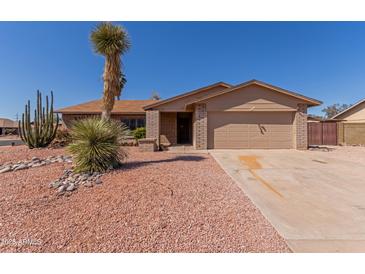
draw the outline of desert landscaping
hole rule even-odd
[[[284,241],[253,204],[208,154],[182,155],[163,152],[154,153],[140,152],[135,146],[127,149],[129,156],[127,160],[120,168],[108,172],[101,176],[102,183],[90,187],[82,186],[72,191],[72,195],[61,194],[48,185],[59,178],[73,164],[66,161],[56,161],[46,165],[7,172],[0,174],[0,205],[2,209],[0,216],[0,226],[1,252],[286,252],[290,251]],[[29,160],[35,157],[41,159],[53,156],[69,155],[64,149],[29,149],[25,146],[0,147],[0,164]]]

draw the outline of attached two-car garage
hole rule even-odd
[[[294,144],[293,135],[294,137],[293,130],[294,112],[287,111],[265,112],[250,112],[244,111],[240,112],[226,111],[218,111],[214,112],[208,112],[208,148],[214,149],[260,148],[268,148],[272,149],[277,148],[293,148]]]
[[[256,80],[252,80],[234,86],[224,83],[219,83],[161,101],[147,107],[147,132],[147,137],[159,140],[169,135],[171,145],[179,142],[179,136],[190,136],[189,143],[196,149],[307,149],[307,107],[321,105],[320,101]],[[164,116],[168,113],[178,113],[180,112],[190,112],[191,121],[185,124],[174,122],[173,118],[179,116],[173,114],[171,122],[167,123],[164,119],[159,119],[160,113]],[[161,135],[160,128],[164,129]]]

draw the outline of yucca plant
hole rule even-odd
[[[130,48],[131,44],[127,32],[122,26],[114,25],[108,22],[103,22],[98,25],[91,33],[90,39],[92,42],[94,50],[97,54],[103,55],[105,58],[105,63],[103,77],[104,82],[103,99],[103,107],[102,118],[109,120],[115,101],[115,97],[120,97],[121,91],[126,81],[125,75],[121,72],[121,56]]]
[[[118,167],[127,156],[127,152],[119,146],[120,144],[125,137],[130,135],[128,128],[117,121],[101,119],[96,117],[76,121],[71,128],[71,136],[72,142],[68,147],[68,149],[73,156],[75,165],[74,170],[76,172],[103,172],[112,167],[113,168]]]

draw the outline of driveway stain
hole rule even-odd
[[[327,162],[315,159],[312,160],[312,161],[324,164],[327,164]]]
[[[249,155],[251,156],[239,156],[239,158],[241,162],[242,163],[248,167],[248,171],[251,173],[254,178],[260,182],[267,188],[271,191],[273,192],[280,197],[283,198],[283,195],[274,188],[270,183],[265,180],[254,171],[257,170],[262,169],[262,165],[258,162],[258,157],[254,155]]]

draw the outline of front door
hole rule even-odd
[[[192,130],[192,113],[187,112],[185,113],[177,113],[177,143],[180,144],[191,144]]]

